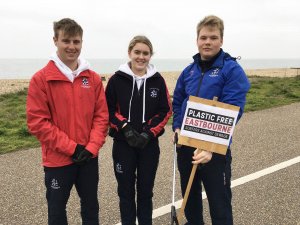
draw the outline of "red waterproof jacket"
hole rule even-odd
[[[64,75],[59,70],[52,60],[47,65],[33,76],[30,82],[27,99],[27,123],[29,131],[38,138],[42,146],[42,153],[43,165],[49,167],[58,167],[68,165],[72,163],[71,157],[75,150],[77,144],[83,145],[96,157],[100,148],[104,144],[107,131],[109,115],[103,85],[101,79],[96,73],[90,70],[83,71],[75,78],[73,83]]]

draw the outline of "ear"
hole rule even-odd
[[[221,38],[221,42],[220,40],[221,43],[221,47],[223,44],[223,38]]]
[[[129,50],[128,53],[128,58],[131,59],[130,52]]]
[[[57,45],[57,41],[58,41],[56,37],[53,37],[53,41],[55,45],[56,47]]]

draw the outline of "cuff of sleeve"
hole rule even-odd
[[[149,130],[145,131],[143,131],[147,134],[149,134],[147,135],[151,138],[154,138],[156,136]]]
[[[73,155],[77,145],[77,143],[72,141],[73,142],[69,144],[69,149],[68,147],[67,154],[68,156],[72,156]]]
[[[94,144],[92,143],[88,143],[86,147],[84,148],[87,150],[94,155],[93,156],[93,157],[97,156],[99,151],[98,147]]]

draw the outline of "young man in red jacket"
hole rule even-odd
[[[98,151],[103,146],[107,132],[108,120],[108,111],[102,82],[99,75],[89,69],[89,64],[83,59],[79,57],[81,51],[83,30],[74,20],[66,18],[54,23],[54,34],[53,41],[58,50],[51,57],[47,65],[33,76],[30,82],[27,99],[27,123],[29,130],[40,141],[42,149],[42,157],[45,174],[46,195],[48,206],[48,225],[67,225],[66,206],[71,190],[74,184],[80,198],[82,223],[86,225],[99,225],[99,206],[97,196],[99,178],[98,167]]]

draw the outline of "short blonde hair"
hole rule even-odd
[[[68,18],[64,18],[55,23],[54,21],[53,25],[53,29],[55,38],[58,38],[58,34],[60,30],[66,35],[70,37],[72,37],[78,35],[79,35],[81,38],[83,34],[83,30],[82,28],[75,20]]]
[[[132,52],[131,51],[137,43],[142,43],[148,46],[150,50],[150,54],[152,57],[153,53],[153,48],[152,44],[149,39],[146,36],[140,35],[136,36],[130,41],[128,48],[128,52]]]
[[[202,28],[207,26],[211,27],[215,27],[219,29],[221,38],[223,39],[224,31],[224,24],[223,20],[218,17],[213,15],[208,15],[210,16],[207,16],[203,19],[197,24],[197,38],[199,37],[199,33]]]

